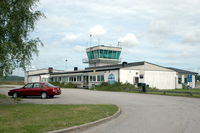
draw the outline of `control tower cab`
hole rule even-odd
[[[83,59],[83,63],[89,63],[89,67],[103,66],[108,65],[112,65],[120,63],[120,57],[119,59],[121,52],[122,48],[120,47],[107,46],[101,45],[97,45],[99,46],[90,47],[86,49],[88,59]]]

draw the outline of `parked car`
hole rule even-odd
[[[56,95],[60,95],[61,94],[61,90],[60,88],[53,85],[47,82],[37,82],[33,83],[29,83],[24,86],[24,87],[16,89],[13,89],[8,92],[8,95],[14,97],[12,98],[16,98],[22,96],[24,97],[29,96],[41,96],[42,99],[44,99],[48,97],[52,98]]]

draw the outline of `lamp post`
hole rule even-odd
[[[68,60],[67,59],[65,60],[66,64],[66,71],[67,69],[67,62]]]

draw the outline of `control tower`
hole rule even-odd
[[[120,63],[120,57],[119,59],[121,52],[122,48],[120,47],[114,47],[110,46],[98,45],[99,46],[90,47],[86,49],[88,59],[83,59],[83,63],[89,63],[89,67],[103,66],[108,65],[112,65]]]

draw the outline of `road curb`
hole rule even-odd
[[[118,106],[118,111],[113,115],[99,120],[92,122],[84,124],[77,126],[75,126],[67,128],[57,130],[46,132],[49,133],[74,133],[79,131],[83,131],[91,127],[96,126],[103,123],[113,119],[117,117],[121,114],[121,110]]]

